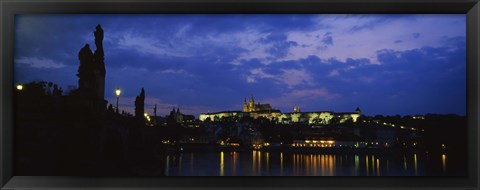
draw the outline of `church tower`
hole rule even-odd
[[[249,112],[247,102],[245,97],[243,105],[243,112]]]
[[[254,100],[253,95],[252,95],[249,101],[249,106],[248,104],[249,112],[255,111],[255,104]]]
[[[361,114],[361,111],[359,107],[358,106],[355,110],[356,113]]]

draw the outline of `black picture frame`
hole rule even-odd
[[[479,124],[480,90],[479,85],[480,59],[479,55],[480,35],[480,4],[478,0],[325,0],[246,0],[242,1],[226,0],[116,0],[87,1],[81,0],[0,0],[1,25],[0,56],[1,60],[0,69],[0,140],[0,189],[9,189],[96,188],[103,188],[107,189],[116,188],[138,189],[155,187],[159,189],[268,189],[330,189],[334,188],[349,189],[455,189],[479,189],[479,140],[480,134],[478,128]],[[123,13],[130,14],[141,13],[145,14],[154,13],[270,13],[278,14],[285,13],[366,13],[381,14],[416,13],[445,13],[466,14],[467,20],[467,103],[468,135],[468,177],[280,177],[176,177],[154,178],[110,178],[15,176],[13,174],[14,136],[13,131],[13,58],[14,14],[62,14],[73,13],[78,14],[105,13],[112,14]]]

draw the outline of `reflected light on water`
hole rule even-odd
[[[317,175],[326,176],[332,176],[336,174],[336,155],[312,154],[307,155],[303,154],[293,154],[292,157],[293,169],[294,175],[300,174],[301,175],[306,175],[319,176]],[[280,153],[280,163],[281,173],[284,170],[283,165],[284,165],[283,158],[283,153]]]
[[[446,155],[444,154],[442,154],[442,168],[444,175],[446,172]]]
[[[256,151],[252,151],[252,171],[253,175],[255,175],[256,165],[256,161],[257,163],[256,158]]]
[[[335,171],[336,171],[334,166],[336,165],[336,155],[332,155],[332,164],[330,166],[332,171],[331,174],[333,177],[335,175]]]
[[[343,176],[347,175],[358,176],[368,176],[412,175],[428,175],[430,171],[428,169],[426,161],[426,157],[419,153],[405,154],[403,159],[398,159],[377,154],[352,154],[348,155],[328,154],[305,154],[278,152],[267,152],[255,150],[251,152],[221,151],[214,153],[201,154],[195,153],[186,153],[178,155],[167,155],[162,162],[165,164],[164,171],[166,176],[179,175],[214,175],[225,176],[229,175],[238,176],[257,176],[261,175],[290,176]],[[441,165],[437,163],[434,171],[441,174],[448,175],[446,163],[446,154],[440,154],[441,158]],[[218,169],[212,171],[211,168],[218,168]],[[247,156],[242,156],[244,152]]]
[[[170,165],[170,157],[171,156],[167,155],[166,160],[165,175],[168,176],[169,175]]]
[[[284,176],[283,175],[283,152],[280,152],[280,175]]]
[[[269,173],[269,167],[270,169],[269,162],[270,164],[269,160],[270,160],[269,156],[269,152],[264,153],[266,154],[266,163],[267,173]]]
[[[418,155],[414,154],[414,166],[415,176],[419,175],[418,174],[417,161],[417,156]]]
[[[238,154],[237,152],[233,152],[232,155],[233,155],[231,160],[232,160],[233,163],[232,168],[232,173],[235,174],[236,174],[237,162],[238,158]]]
[[[369,168],[368,155],[365,156],[366,170],[366,174],[368,177],[369,173]]]
[[[374,155],[371,155],[371,161],[372,171],[372,175],[375,175],[375,159]]]
[[[326,155],[323,155],[322,153],[321,157],[320,161],[321,160],[322,175],[325,176],[327,174],[326,165],[327,165],[326,160]]]
[[[358,175],[359,173],[359,169],[360,171],[359,164],[359,156],[357,155],[355,155],[355,173],[353,174]]]
[[[223,150],[220,154],[220,176],[224,176],[224,153]]]
[[[377,171],[377,176],[380,176],[380,162],[378,158],[376,161],[376,165],[377,169],[376,167]]]
[[[259,151],[257,151],[257,158],[258,164],[257,171],[257,175],[261,175],[262,161],[261,152]]]

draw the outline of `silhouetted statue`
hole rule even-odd
[[[92,95],[93,94],[89,94],[94,90],[95,78],[93,72],[93,54],[89,46],[89,44],[86,44],[80,51],[78,55],[78,57],[80,61],[80,65],[78,69],[77,77],[79,77],[78,86],[81,93],[88,96]]]
[[[135,117],[138,119],[142,119],[143,121],[144,115],[144,110],[145,92],[143,87],[141,90],[141,91],[140,95],[136,97],[135,102]]]
[[[104,61],[103,38],[103,30],[99,24],[94,32],[96,49],[93,55],[92,51],[87,43],[79,52],[78,57],[80,61],[80,65],[78,69],[77,77],[79,77],[78,85],[80,93],[87,97],[99,99],[104,100],[104,95],[105,77],[106,73]]]
[[[100,25],[96,25],[96,29],[94,32],[96,49],[94,55],[94,74],[96,79],[97,85],[96,84],[97,90],[97,97],[103,99],[104,99],[104,95],[105,79],[106,72],[104,60],[104,55],[103,44],[104,34],[103,30]]]

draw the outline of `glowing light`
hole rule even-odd
[[[19,84],[16,86],[17,90],[23,90],[23,85],[21,84]]]
[[[117,97],[120,96],[121,92],[120,88],[116,88],[115,93]]]

